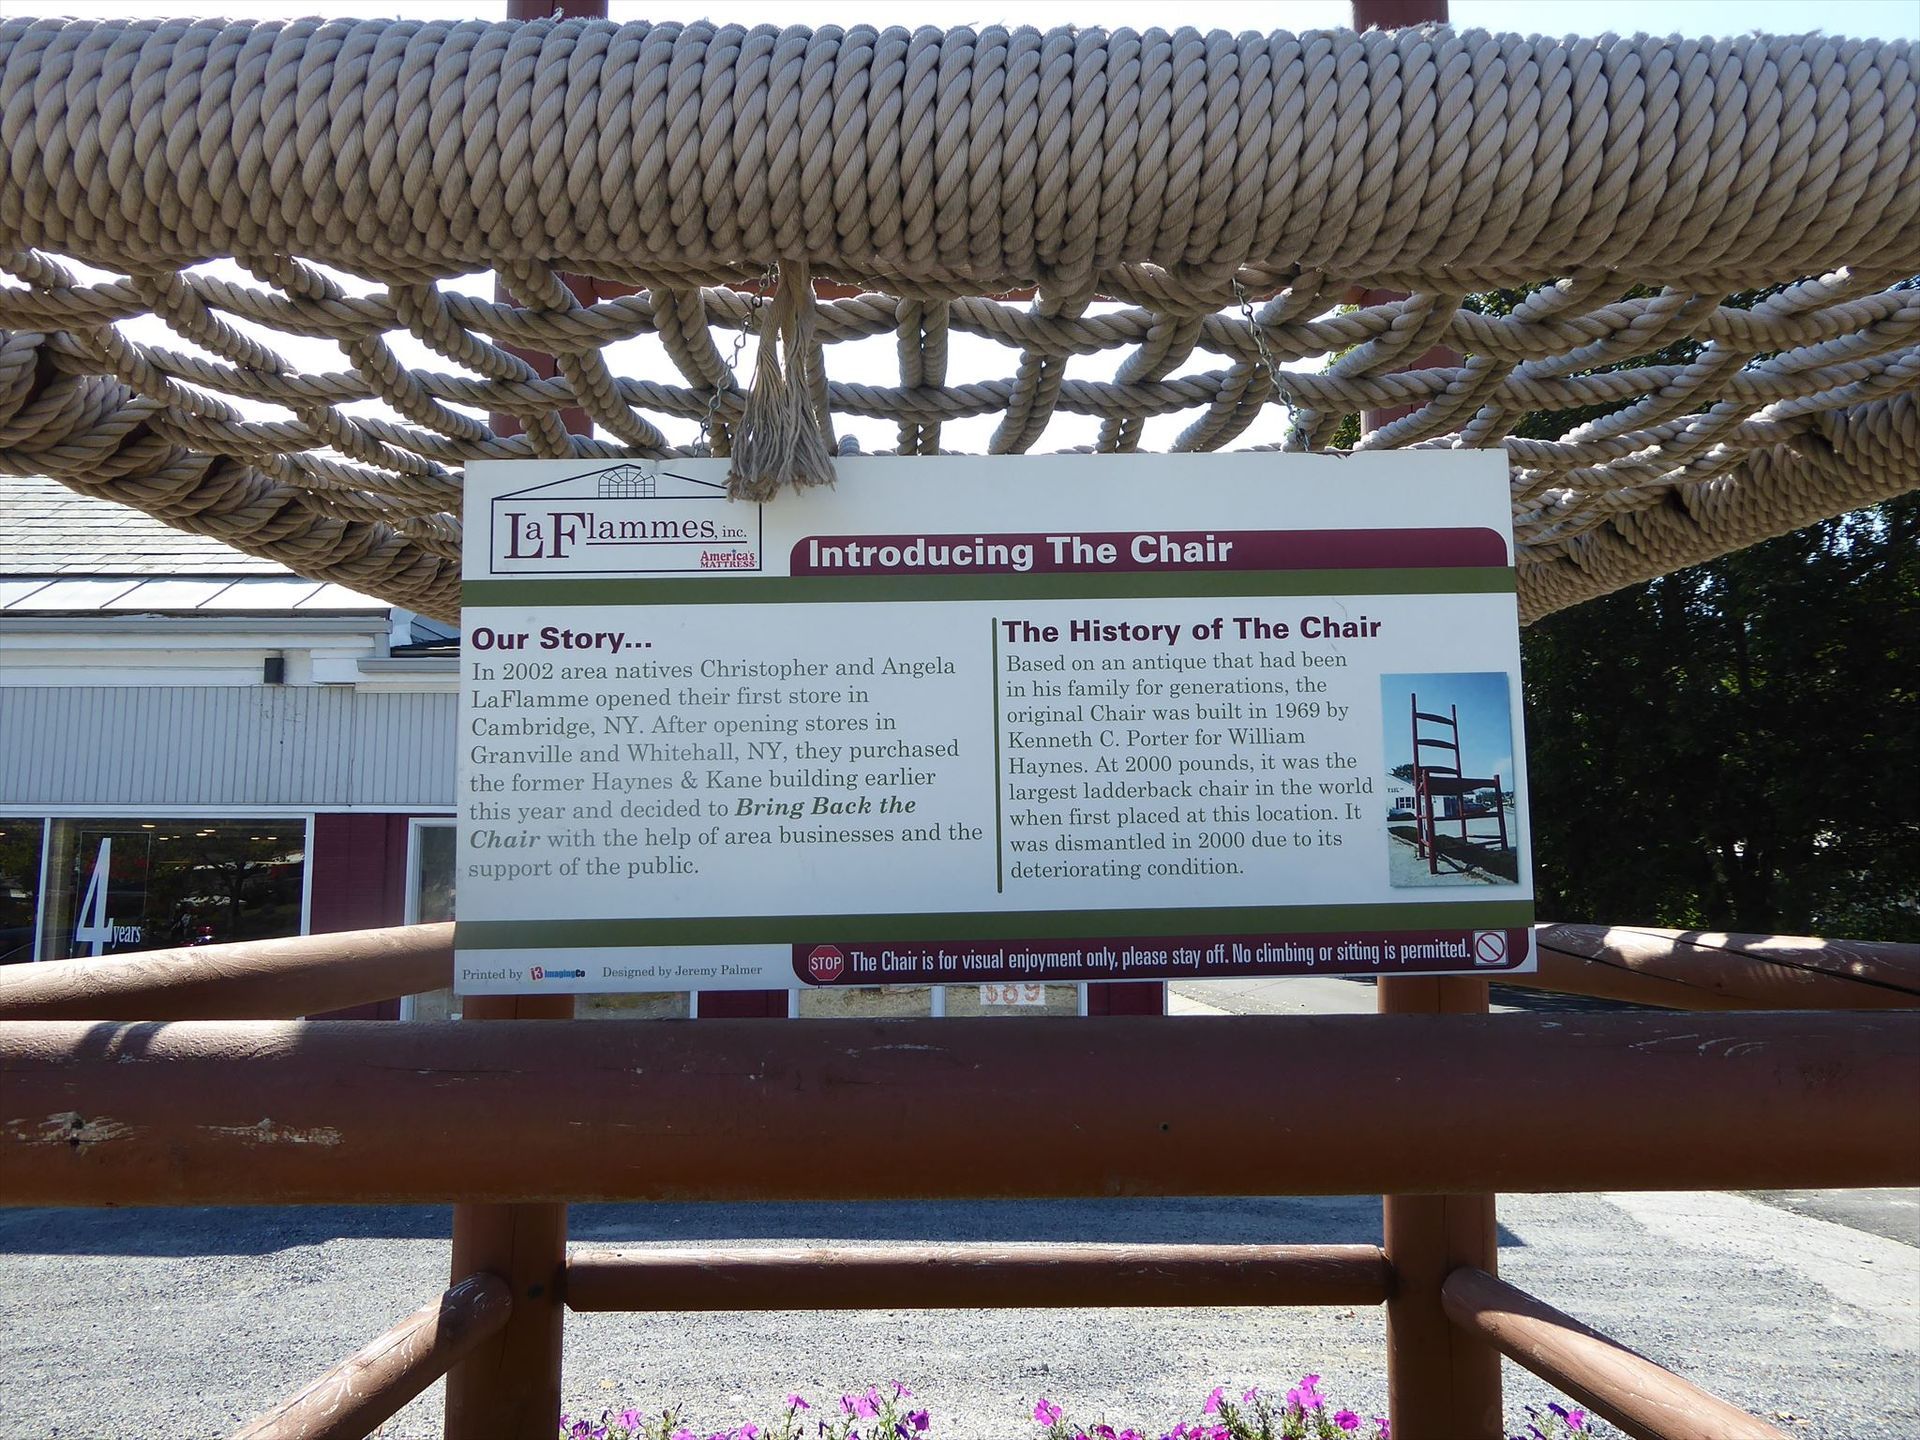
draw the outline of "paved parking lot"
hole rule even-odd
[[[448,1212],[437,1208],[0,1212],[0,1437],[215,1438],[343,1356],[445,1284]],[[1194,1310],[1054,1313],[1012,1311],[571,1317],[565,1366],[568,1404],[596,1413],[611,1402],[684,1403],[706,1423],[732,1423],[797,1387],[818,1396],[876,1380],[906,1379],[935,1413],[934,1440],[1017,1440],[1039,1395],[1163,1427],[1216,1382],[1275,1384],[1317,1370],[1329,1394],[1367,1414],[1382,1406],[1383,1321],[1379,1310]],[[1735,1195],[1503,1196],[1500,1265],[1507,1277],[1740,1403],[1773,1417],[1788,1434],[1831,1440],[1920,1433],[1920,1249]],[[576,1207],[572,1231],[579,1242],[634,1245],[857,1239],[1300,1241],[1378,1240],[1378,1201],[1338,1198],[948,1205]],[[391,1440],[438,1436],[433,1391],[389,1426]],[[1515,1405],[1549,1396],[1540,1383],[1509,1365],[1509,1395]]]

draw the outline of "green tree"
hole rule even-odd
[[[1920,940],[1920,495],[1909,495],[1584,604],[1534,623],[1522,636],[1537,891],[1541,914],[1562,920]],[[1553,439],[1615,407],[1528,415],[1516,434]],[[1696,342],[1683,341],[1625,364],[1685,363],[1699,353]],[[1500,290],[1468,301],[1488,313],[1508,313],[1526,292]],[[1356,417],[1348,417],[1333,443],[1351,445],[1358,437]],[[1770,292],[1754,292],[1726,302],[1747,307]]]
[[[1907,496],[1588,603],[1530,626],[1522,639],[1541,912],[1563,919],[1920,940],[1920,496]]]

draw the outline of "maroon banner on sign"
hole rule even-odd
[[[797,944],[791,953],[796,976],[811,987],[888,985],[1203,979],[1303,975],[1492,974],[1521,967],[1529,956],[1530,932],[1524,928],[1480,930],[1448,929],[1323,933],[941,942],[906,941]]]
[[[791,575],[876,576],[1041,573],[1109,573],[1502,567],[1510,563],[1505,540],[1489,527],[1272,531],[1175,531],[905,535],[823,535],[803,537],[790,550]]]

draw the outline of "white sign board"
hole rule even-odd
[[[487,462],[467,468],[456,987],[465,993],[587,992],[917,983],[995,984],[1293,974],[1489,973],[1529,967],[1532,910],[1507,470],[1497,452],[1327,456],[1263,455],[841,459],[838,484],[755,505],[725,499],[725,461]]]

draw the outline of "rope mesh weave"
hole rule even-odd
[[[732,353],[776,261],[808,265],[825,283],[810,327],[836,425],[883,419],[899,453],[934,453],[957,421],[997,416],[989,451],[1045,449],[1067,415],[1097,419],[1096,450],[1133,450],[1149,424],[1178,416],[1177,451],[1243,446],[1268,407],[1288,407],[1284,449],[1322,448],[1352,411],[1412,407],[1362,440],[1363,447],[1505,446],[1510,459],[1523,617],[1530,618],[1920,485],[1920,100],[1912,45],[1807,37],[1549,40],[1434,27],[1368,34],[763,28],[562,22],[68,22],[7,19],[0,29],[0,470],[40,474],[442,619],[457,618],[460,466],[470,458],[659,456],[728,451],[747,391]],[[894,337],[897,384],[836,375],[836,343]],[[1000,378],[950,379],[952,347],[971,336],[1008,351]],[[1549,442],[1513,434],[1528,414],[1617,407]],[[621,375],[610,357],[637,340],[659,348],[674,374]],[[294,337],[337,346],[341,368],[303,371],[281,353]],[[1535,287],[1510,314],[1482,313],[1474,294]],[[467,294],[479,272],[494,273],[506,299]]]

